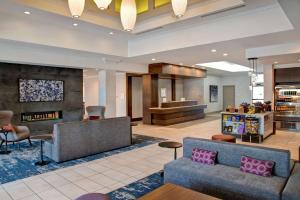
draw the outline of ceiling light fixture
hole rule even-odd
[[[228,56],[228,53],[223,53],[224,58],[225,57]]]
[[[77,23],[73,23],[73,27],[74,25],[75,27],[79,25]]]
[[[153,58],[150,60],[155,61],[156,61],[156,58]]]
[[[211,52],[214,53],[218,51],[216,49],[212,49]]]
[[[179,65],[183,65],[183,63],[179,63]]]
[[[111,4],[112,0],[94,0],[94,1],[99,9],[102,10],[103,10],[107,9],[110,4]]]
[[[250,67],[249,69],[248,67],[225,61],[221,61],[219,62],[215,62],[205,63],[197,64],[195,65],[205,67],[212,68],[225,71],[234,72],[243,72],[250,71]]]
[[[279,62],[278,61],[274,61],[274,64],[278,64]]]
[[[71,13],[74,18],[79,18],[81,15],[84,9],[85,4],[85,0],[68,0],[68,2],[69,8]]]
[[[25,11],[24,14],[29,15],[32,13],[29,11]]]
[[[113,35],[114,35],[114,32],[111,32],[108,34]]]
[[[132,31],[134,27],[136,22],[137,12],[136,4],[135,0],[122,0],[120,14],[121,20],[124,30],[128,31]]]
[[[179,18],[181,17],[185,14],[187,6],[187,0],[172,0],[172,6],[175,16]]]

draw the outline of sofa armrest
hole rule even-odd
[[[300,182],[300,164],[298,163],[296,163],[294,168],[290,176],[282,194],[282,200],[299,200],[300,198],[300,192],[299,188]]]

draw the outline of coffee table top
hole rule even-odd
[[[189,200],[218,200],[220,199],[211,196],[194,191],[183,187],[168,183],[151,192],[140,198],[138,199],[141,200]]]
[[[171,141],[168,141],[164,142],[160,142],[159,145],[160,147],[167,148],[178,148],[182,147],[182,144],[178,142]]]

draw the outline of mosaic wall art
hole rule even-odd
[[[64,83],[63,81],[53,80],[33,80],[19,79],[19,101],[22,102],[42,102],[59,101],[63,101],[64,95]]]

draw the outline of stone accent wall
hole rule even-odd
[[[64,68],[43,66],[39,66],[19,64],[0,63],[0,110],[11,110],[14,112],[13,123],[19,125],[24,125],[30,128],[32,135],[39,134],[44,134],[51,133],[53,129],[53,124],[60,122],[75,121],[82,120],[84,112],[83,97],[83,73],[81,69]],[[56,80],[60,80],[64,81],[64,101],[60,102],[39,102],[19,103],[19,79],[35,79]],[[21,123],[21,113],[28,112],[38,112],[41,111],[63,111],[63,120],[51,121],[45,121],[27,122]]]

